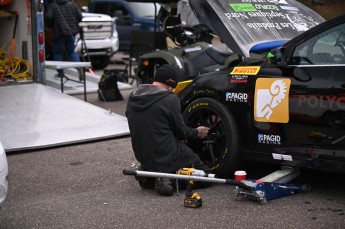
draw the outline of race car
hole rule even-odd
[[[199,19],[213,30],[232,50],[245,57],[264,47],[273,47],[271,51],[265,53],[265,58],[256,59],[246,58],[236,67],[201,75],[192,80],[179,83],[175,91],[181,99],[184,119],[188,125],[196,127],[202,125],[211,127],[207,139],[189,141],[189,145],[212,170],[216,174],[229,174],[238,168],[241,163],[249,160],[289,166],[345,173],[345,14],[328,21],[307,17],[289,1],[266,1],[266,4],[254,4],[247,1],[221,1],[189,0],[190,4]],[[288,41],[271,40],[258,44],[257,40],[245,42],[247,38],[258,38],[252,34],[266,32],[271,34],[284,32],[283,25],[288,33],[289,29],[305,30],[300,35]],[[242,30],[249,26],[248,33],[242,31],[240,35],[233,31],[239,18],[245,19],[255,15],[258,24],[243,23]],[[279,21],[284,19],[292,21],[293,16],[297,25]],[[275,24],[265,21],[270,14]],[[231,26],[223,25],[224,21],[235,24]],[[263,7],[269,11],[262,11]],[[270,25],[273,30],[267,29]],[[266,15],[265,20],[261,15]]]

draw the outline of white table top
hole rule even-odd
[[[64,61],[45,61],[45,67],[51,69],[59,69],[74,68],[91,67],[91,62],[82,62]]]

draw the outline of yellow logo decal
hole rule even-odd
[[[241,75],[257,75],[258,71],[259,73],[260,67],[261,66],[249,66],[245,67],[235,67],[231,73],[229,74],[234,75],[234,74]]]
[[[289,120],[289,93],[291,81],[290,79],[276,78],[259,78],[256,82],[255,92],[254,117],[256,121],[260,122],[264,122],[287,123]]]

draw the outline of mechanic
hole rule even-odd
[[[80,11],[74,3],[70,0],[52,0],[48,7],[45,17],[46,17],[46,23],[47,27],[53,29],[54,41],[54,59],[57,61],[63,61],[63,47],[66,50],[71,61],[80,62],[79,56],[74,51],[75,36],[80,32],[79,23],[82,19],[82,15]],[[62,69],[58,69],[58,77],[64,77],[64,72]]]
[[[177,67],[165,64],[156,71],[153,84],[142,84],[134,91],[129,96],[126,112],[130,131],[133,150],[136,158],[141,164],[139,169],[147,171],[169,173],[175,173],[178,169],[186,167],[192,167],[206,171],[209,171],[208,166],[201,161],[198,155],[191,150],[185,143],[187,139],[197,138],[204,139],[207,135],[210,128],[203,126],[192,128],[187,126],[184,121],[181,112],[180,101],[178,97],[172,90],[177,86],[179,69]],[[167,178],[154,178],[136,177],[140,186],[145,189],[149,188],[154,189],[161,195],[170,196],[173,194],[173,184],[171,179]]]

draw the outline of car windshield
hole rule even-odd
[[[154,3],[150,3],[132,2],[128,2],[128,3],[131,7],[131,8],[135,13],[137,15],[140,17],[154,17],[155,13],[155,8]],[[157,8],[156,11],[156,15],[157,15],[160,9],[160,4],[156,4]]]

